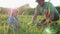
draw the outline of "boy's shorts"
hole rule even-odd
[[[16,25],[13,23],[9,23],[8,26],[8,28],[12,27],[16,28]]]
[[[21,24],[9,23],[8,26],[8,28],[12,27],[16,29],[16,28],[20,28],[21,26]]]

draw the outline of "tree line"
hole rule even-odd
[[[26,7],[22,6],[22,7],[17,8],[19,12],[19,15],[23,15],[21,14],[28,15],[33,15],[35,10],[34,8]],[[0,7],[0,14],[8,14],[8,8],[4,8]],[[56,8],[60,14],[60,7],[56,7]]]

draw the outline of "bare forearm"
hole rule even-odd
[[[34,22],[37,17],[37,15],[35,15],[33,16],[33,20]]]
[[[36,12],[33,17],[33,21],[35,21],[38,15],[38,13]]]

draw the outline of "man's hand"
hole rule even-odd
[[[38,12],[36,11],[32,19],[32,24],[36,24],[34,22],[38,15]]]
[[[34,21],[36,20],[32,19],[32,23],[34,26]]]
[[[48,9],[45,9],[44,12],[45,19],[48,19],[49,17]]]

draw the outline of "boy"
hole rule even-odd
[[[56,21],[59,20],[59,14],[55,7],[50,3],[48,2],[43,2],[46,0],[36,0],[36,1],[38,4],[36,8],[35,7],[35,12],[32,23],[34,24],[35,19],[37,18],[38,14],[46,16],[44,17],[46,18],[42,20],[41,23],[38,23],[37,26],[42,26],[47,24],[46,21],[47,19],[48,21],[48,19],[52,21]],[[50,12],[49,10],[50,8]]]
[[[18,27],[18,23],[17,25],[18,21],[18,16],[17,18],[18,13],[17,9],[10,9],[10,13],[9,17],[10,15],[9,19],[8,30],[10,27],[11,26],[15,28]]]

